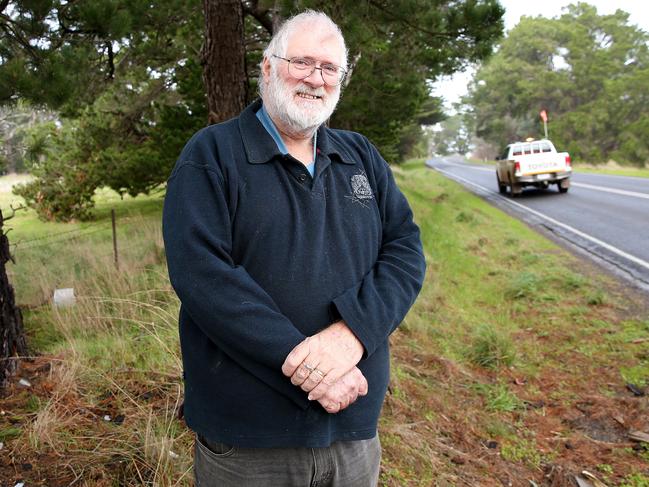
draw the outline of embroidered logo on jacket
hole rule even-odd
[[[372,190],[366,175],[362,174],[356,174],[351,177],[351,184],[354,197],[360,200],[372,199],[373,195]]]

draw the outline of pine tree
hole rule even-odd
[[[8,261],[12,259],[10,252],[7,234],[3,231],[4,219],[0,209],[0,389],[6,387],[7,380],[16,372],[18,365],[18,358],[27,355],[26,341],[22,321],[22,313],[15,303],[14,291],[8,279],[5,267]]]

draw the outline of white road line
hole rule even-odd
[[[637,264],[649,270],[649,262],[643,260],[622,250],[568,225],[558,221],[546,215],[500,195],[491,190],[473,182],[447,171],[434,167],[435,170],[450,177],[450,178],[459,180],[501,198],[504,202],[535,215],[569,231],[612,252],[617,255]]]
[[[466,168],[483,171],[489,172],[493,172],[495,171],[495,167],[491,168],[486,168],[480,167],[464,164],[459,164],[451,162],[444,161],[444,163],[448,165],[457,167]]]
[[[599,191],[645,199],[649,199],[649,194],[617,189],[583,183],[579,183],[572,181],[571,186],[584,188]],[[463,164],[459,164],[450,162],[444,162],[448,165],[482,171],[490,172],[494,172],[496,168],[486,168]]]
[[[649,199],[649,194],[645,193],[641,193],[623,190],[593,185],[588,184],[584,183],[580,183],[572,182],[571,184],[572,186],[581,187],[589,189],[611,193],[627,196],[637,197],[638,198]]]

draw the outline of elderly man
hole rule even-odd
[[[164,209],[163,226],[170,280],[181,301],[180,336],[184,370],[186,423],[196,434],[194,473],[198,486],[374,486],[378,483],[380,452],[376,426],[389,379],[389,337],[413,303],[423,281],[425,266],[419,235],[406,199],[397,187],[388,166],[368,139],[356,133],[330,129],[324,125],[336,106],[346,71],[346,48],[340,29],[323,13],[308,11],[288,20],[274,36],[264,54],[260,84],[261,97],[235,119],[202,129],[186,144],[169,179]]]

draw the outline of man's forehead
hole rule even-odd
[[[314,23],[306,23],[296,27],[289,37],[287,44],[287,54],[294,55],[317,57],[324,55],[333,57],[332,61],[339,62],[344,55],[344,52],[340,36],[331,26]]]

